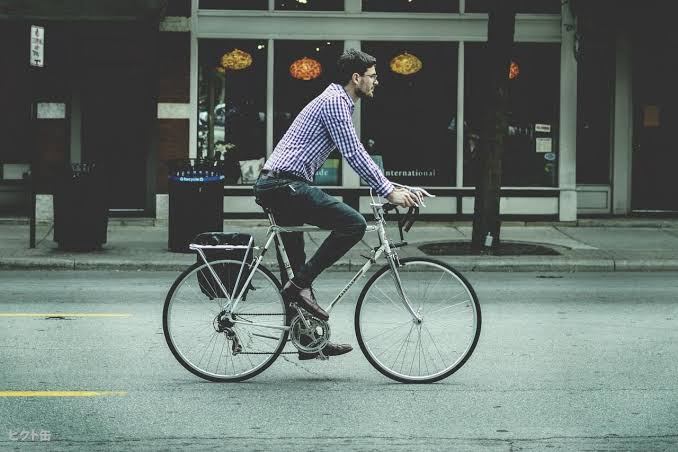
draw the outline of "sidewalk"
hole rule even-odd
[[[537,223],[507,222],[502,225],[502,240],[546,245],[560,252],[561,256],[432,256],[465,271],[678,271],[678,219],[635,219],[620,219],[580,220],[576,223]],[[182,270],[195,261],[195,255],[169,252],[167,248],[167,225],[158,224],[152,219],[110,219],[108,230],[108,239],[102,250],[90,252],[67,252],[59,250],[53,239],[49,224],[38,224],[36,234],[37,247],[29,249],[29,226],[25,219],[0,219],[0,269],[139,270]],[[470,241],[472,227],[469,222],[422,222],[417,223],[405,237],[409,245],[400,249],[399,257],[427,256],[416,246],[426,243],[442,241]],[[368,254],[368,246],[375,246],[377,242],[375,233],[368,233],[364,240],[330,269],[356,271],[366,261],[360,254]],[[263,245],[268,226],[265,220],[226,220],[224,224],[224,231],[248,232],[254,235],[256,244]],[[306,247],[307,255],[312,255],[326,235],[325,231],[307,234]],[[278,269],[274,252],[268,252],[263,263],[273,269]],[[389,228],[389,236],[398,240],[397,228]]]

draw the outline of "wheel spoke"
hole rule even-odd
[[[365,340],[365,342],[369,342],[378,337],[388,332],[396,329],[399,328],[404,325],[411,322],[411,320],[407,320],[398,324],[395,326],[375,335],[370,338]]]
[[[408,314],[409,315],[405,307],[402,303],[402,301],[399,302],[401,303],[396,303],[393,299],[380,288],[376,288],[396,309]],[[381,301],[384,301],[378,297],[375,296],[375,298]],[[385,306],[389,304],[384,302]]]
[[[285,307],[279,293],[279,285],[269,271],[260,267],[252,276],[251,284],[246,292],[246,300],[241,300],[238,308],[245,316],[234,314],[237,319],[246,323],[230,323],[227,315],[222,319],[217,318],[227,300],[213,296],[221,290],[205,265],[195,265],[182,274],[167,298],[164,312],[163,326],[170,349],[182,365],[198,376],[211,380],[234,381],[245,379],[255,375],[270,365],[277,357],[287,343],[287,331],[272,327],[283,327],[286,320]],[[222,282],[228,290],[236,280],[231,281],[225,268],[234,265],[234,261],[220,261],[212,264],[217,274],[224,278]],[[242,348],[241,353],[233,354],[233,339],[226,336],[234,333]],[[206,271],[203,278],[197,278],[201,271]],[[238,286],[244,287],[239,281]],[[261,324],[254,325],[246,322]]]
[[[463,305],[467,304],[468,302],[469,301],[464,301],[459,303],[458,303],[440,308],[435,311],[427,313],[427,317],[437,313],[441,311],[446,310]],[[458,312],[463,312],[463,310],[459,310],[461,311],[455,311]]]
[[[480,332],[480,309],[472,289],[464,279],[448,266],[440,262],[427,259],[410,258],[401,260],[403,264],[398,270],[404,294],[423,317],[422,323],[413,322],[410,314],[401,303],[395,303],[387,288],[394,290],[389,267],[379,270],[367,284],[359,299],[356,315],[358,339],[370,363],[387,376],[399,381],[426,382],[439,380],[455,372],[473,351]],[[403,313],[408,317],[406,321],[394,322],[395,317]],[[382,307],[390,305],[391,309],[385,311]],[[406,323],[412,323],[408,329]]]

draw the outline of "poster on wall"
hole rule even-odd
[[[660,109],[658,105],[645,105],[643,108],[643,127],[649,128],[652,127],[660,127]]]
[[[314,179],[314,183],[318,185],[333,186],[337,186],[341,185],[340,178],[340,171],[341,159],[327,159],[324,163],[320,169],[315,173]]]
[[[536,152],[539,153],[548,153],[552,152],[552,139],[550,138],[542,138],[538,137],[535,139],[536,147]]]
[[[30,31],[30,46],[29,53],[30,51],[29,59],[30,65],[36,67],[44,67],[44,27],[32,25]]]

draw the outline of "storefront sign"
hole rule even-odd
[[[339,180],[340,159],[328,159],[316,173],[314,179],[314,183],[318,185],[331,185],[336,186],[341,184]]]
[[[551,131],[551,126],[548,124],[535,124],[535,132],[541,132],[550,133]]]
[[[39,26],[31,26],[30,52],[29,61],[31,66],[38,67],[44,67],[44,28]]]
[[[37,105],[37,119],[64,119],[66,116],[66,110],[65,103],[48,103],[38,102]]]
[[[539,153],[547,153],[552,152],[552,139],[550,138],[536,138],[536,152]]]

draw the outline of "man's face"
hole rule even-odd
[[[365,71],[365,73],[358,78],[358,84],[356,90],[357,94],[360,98],[373,97],[375,88],[379,83],[377,79],[376,66],[372,66]]]

